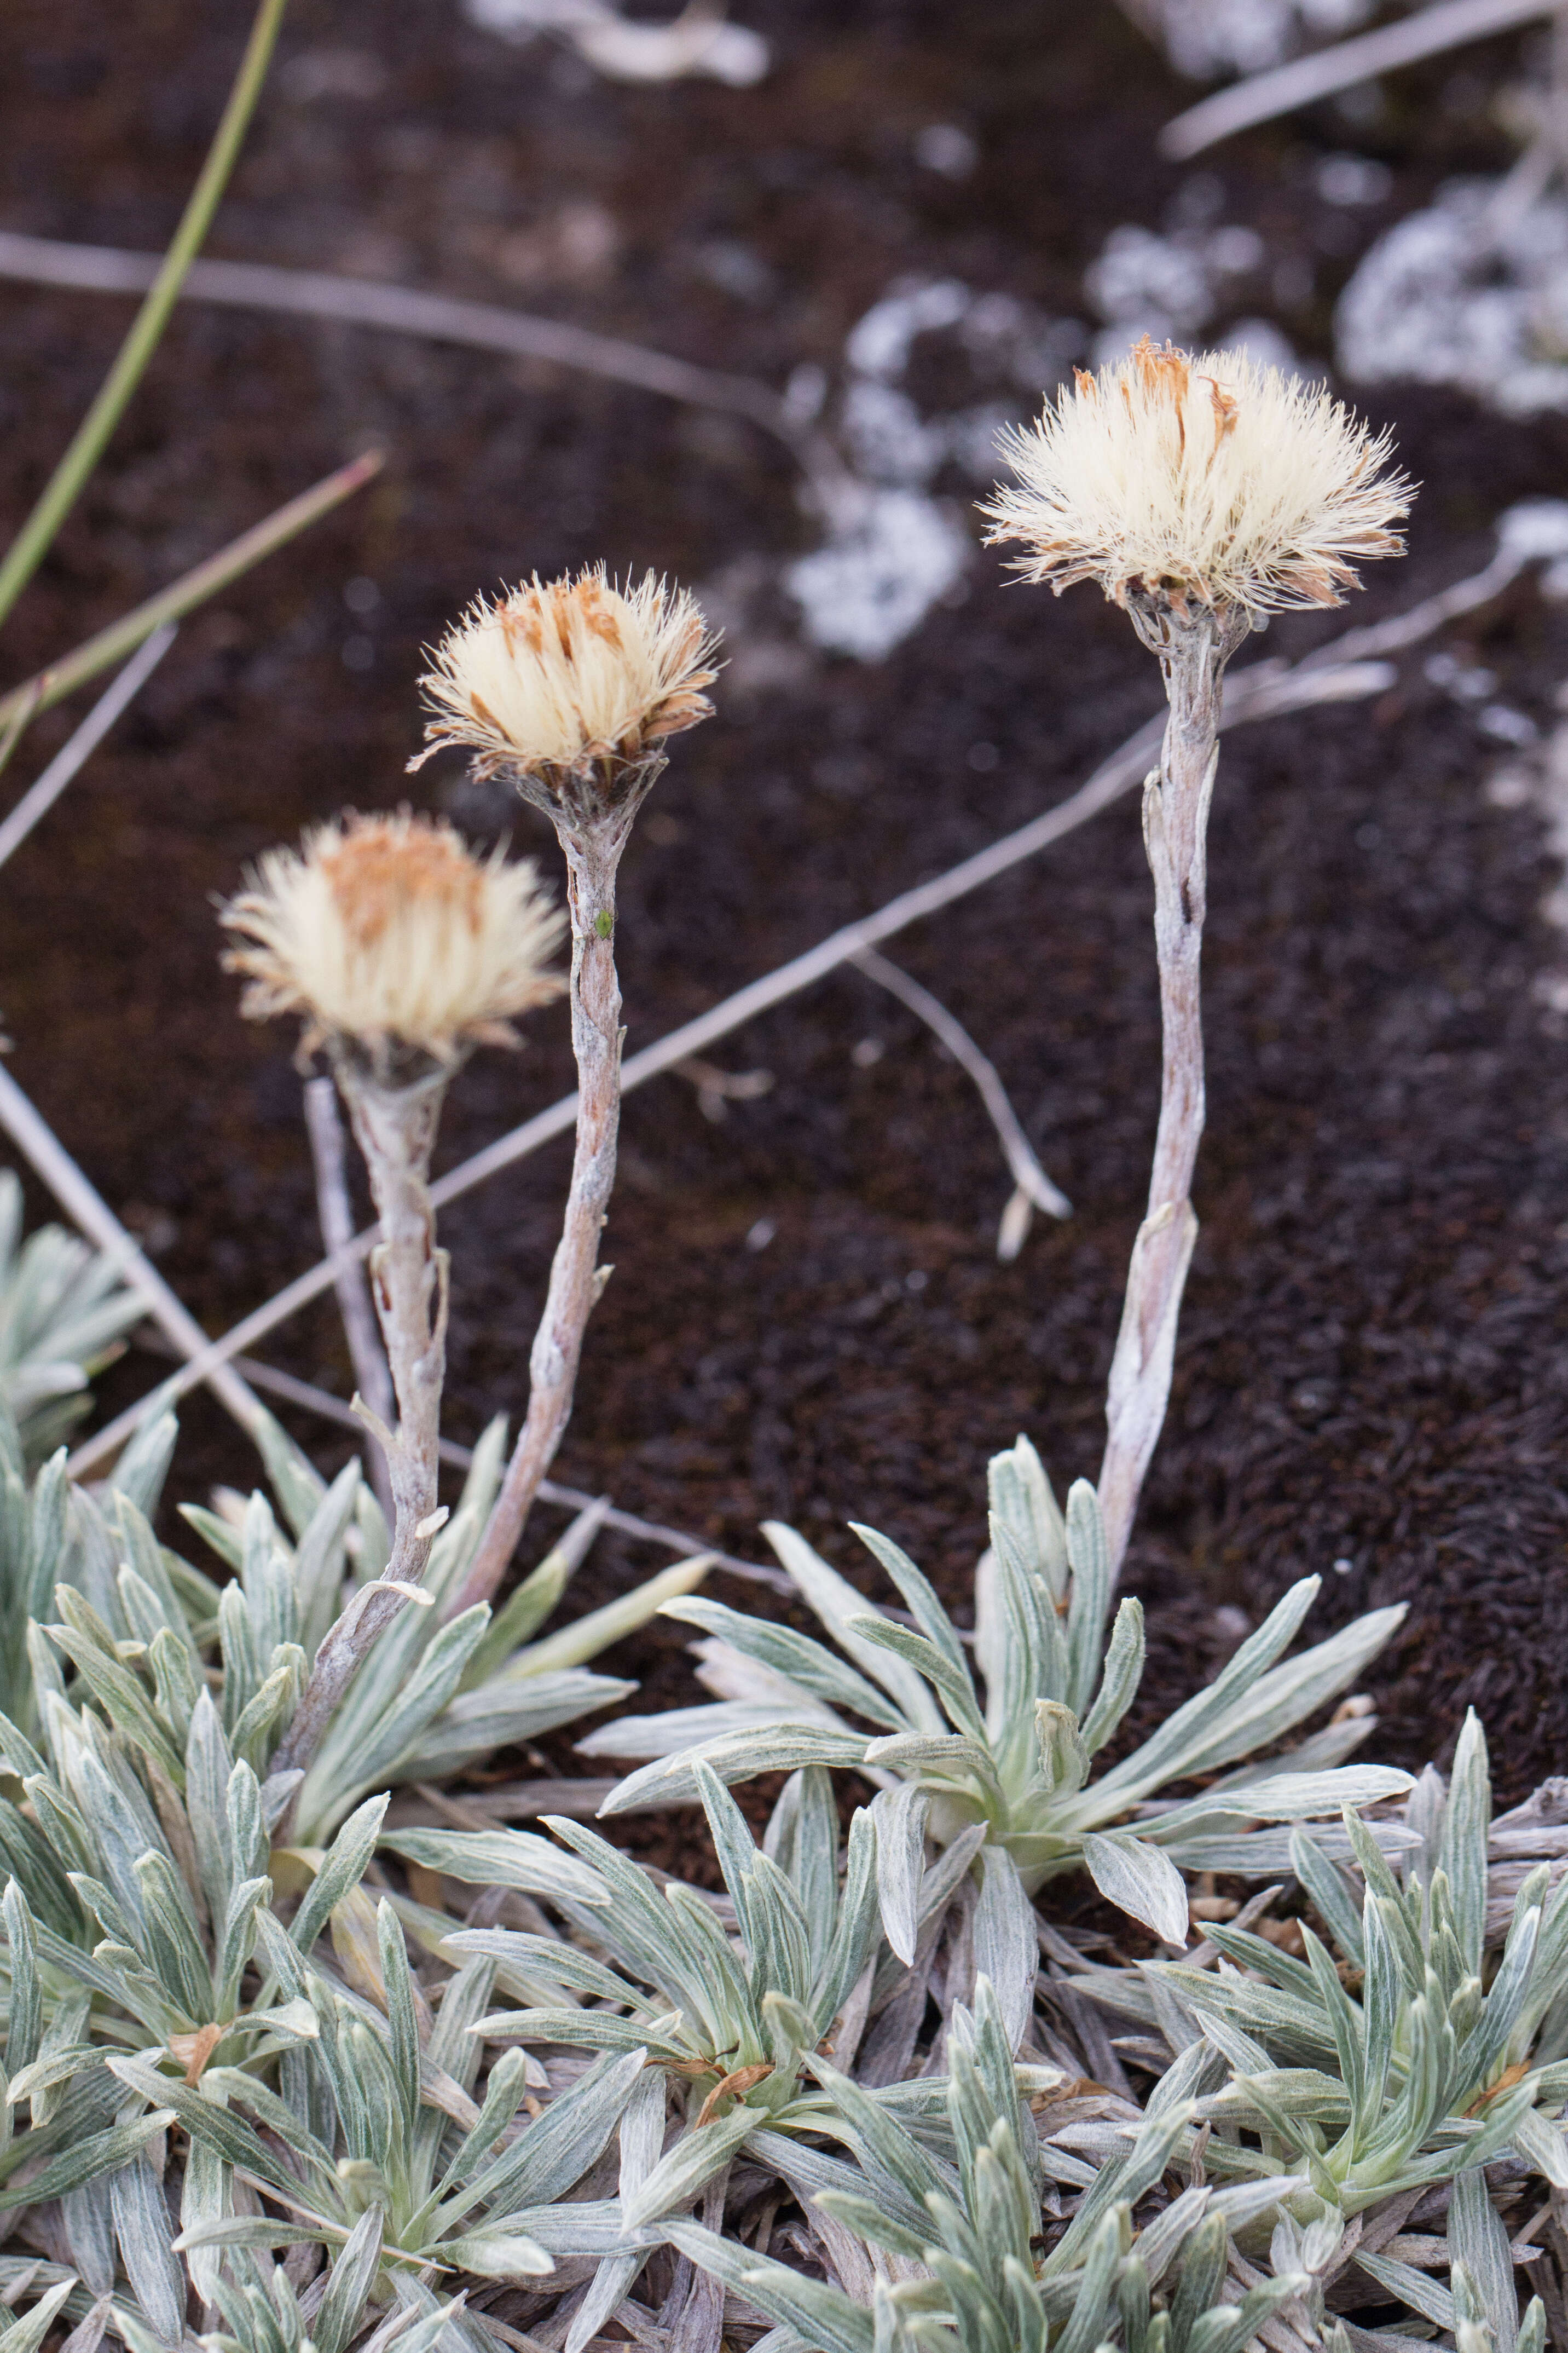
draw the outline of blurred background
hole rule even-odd
[[[1336,375],[1422,483],[1406,564],[1377,567],[1352,618],[1388,613],[1485,564],[1503,510],[1568,488],[1554,304],[1568,243],[1550,191],[1477,261],[1459,183],[1501,185],[1546,68],[1540,26],[1359,86],[1177,164],[1155,142],[1211,73],[1258,67],[1350,21],[1292,19],[1263,0],[1139,26],[1108,0],[742,0],[708,69],[648,81],[647,46],[544,28],[521,0],[299,0],[209,254],[451,295],[573,323],[763,387],[784,423],[416,332],[186,301],[98,476],[7,632],[8,685],[371,443],[388,454],[372,488],[195,617],[111,739],[0,879],[0,996],[16,1076],[207,1329],[219,1331],[321,1254],[300,1086],[283,1030],[241,1026],[211,909],[258,849],[345,806],[443,807],[475,838],[544,852],[543,826],[446,756],[410,779],[421,650],[479,589],[600,559],[689,584],[728,634],[717,719],[680,741],[627,854],[619,941],[630,1050],[1059,799],[1158,704],[1158,679],[1118,612],[1008,584],[975,519],[1000,426],[1147,328]],[[1173,1406],[1128,1570],[1153,1609],[1146,1710],[1161,1714],[1297,1575],[1324,1574],[1318,1627],[1396,1597],[1415,1606],[1381,1671],[1390,1762],[1441,1761],[1467,1702],[1483,1711],[1510,1796],[1561,1765],[1567,1734],[1563,1442],[1568,1376],[1568,946],[1561,928],[1568,615],[1550,570],[1415,651],[1377,701],[1264,723],[1227,742],[1213,829],[1207,976],[1211,1111]],[[786,1517],[842,1562],[849,1516],[886,1529],[955,1593],[983,1537],[984,1463],[1022,1429],[1062,1483],[1098,1466],[1105,1377],[1146,1176],[1160,1071],[1150,892],[1131,798],[896,944],[995,1064],[1044,1165],[1075,1206],[999,1263],[995,1229],[1012,1183],[970,1082],[910,1011],[847,969],[626,1102],[610,1261],[558,1475],[756,1557],[760,1517]],[[0,230],[150,253],[167,241],[209,138],[249,22],[244,0],[9,0],[0,92]],[[448,1433],[468,1442],[498,1407],[517,1413],[569,1160],[562,1141],[454,1206]],[[0,515],[19,520],[115,352],[127,301],[0,280]],[[564,1023],[539,1022],[522,1055],[479,1057],[448,1103],[445,1166],[571,1089]],[[204,1398],[186,1406],[181,1494],[257,1475],[240,1438]],[[348,1362],[330,1302],[274,1336],[268,1360],[346,1398]],[[576,1588],[587,1607],[653,1561],[602,1538]],[[161,1370],[134,1347],[99,1388],[114,1412]],[[1300,652],[1341,624],[1317,617],[1278,623],[1266,650]],[[80,716],[78,703],[38,723],[22,785]],[[679,1630],[669,1628],[651,1700],[682,1690]],[[350,1440],[285,1412],[326,1467]],[[838,485],[812,501],[803,448]]]

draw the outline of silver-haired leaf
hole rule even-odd
[[[1179,1870],[1160,1849],[1129,1832],[1113,1831],[1086,1835],[1084,1841],[1084,1862],[1100,1891],[1119,1908],[1143,1923],[1166,1943],[1185,1947],[1189,1918],[1187,1889]]]
[[[1016,2052],[1026,2037],[1033,2013],[1035,1988],[1039,1964],[1035,1910],[1010,1856],[995,1846],[986,1845],[980,1852],[983,1881],[973,1926],[976,1981],[988,1981],[993,1989],[1010,2054]]]
[[[893,1952],[907,1967],[913,1965],[918,1932],[918,1905],[925,1863],[926,1831],[931,1802],[929,1794],[913,1782],[904,1782],[877,1793],[868,1810],[876,1841],[877,1888],[884,1933]]]
[[[164,2346],[178,2347],[184,2334],[186,2287],[184,2271],[171,2246],[174,2235],[163,2186],[144,2155],[113,2174],[110,2186],[114,2230],[125,2270],[145,2317]]]

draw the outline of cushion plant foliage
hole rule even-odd
[[[998,1458],[973,1654],[896,1548],[869,1539],[914,1622],[876,1609],[787,1534],[775,1540],[838,1647],[687,1599],[721,1700],[615,1799],[693,1798],[713,1863],[707,1886],[645,1866],[564,1810],[535,1831],[461,1827],[465,1764],[629,1693],[584,1662],[701,1572],[688,1566],[542,1641],[536,1634],[594,1531],[574,1530],[500,1607],[445,1615],[486,1514],[504,1450],[491,1432],[433,1556],[430,1608],[406,1608],[370,1652],[307,1776],[272,1769],[314,1655],[339,1608],[383,1570],[386,1532],[354,1465],[324,1482],[278,1429],[262,1432],[272,1497],[184,1514],[216,1559],[203,1570],[154,1535],[175,1430],[160,1416],[95,1491],[6,1458],[0,1754],[0,2205],[1,2353],[43,2353],[47,2339],[173,2353],[195,2335],[214,2353],[575,2353],[631,2339],[662,2352],[1118,2353],[1406,2353],[1420,2339],[1469,2353],[1543,2353],[1549,2301],[1516,2292],[1512,2251],[1532,2235],[1553,2268],[1552,2200],[1568,2189],[1568,1883],[1558,1786],[1494,1824],[1481,1727],[1468,1724],[1448,1780],[1345,1762],[1369,1717],[1301,1729],[1353,1683],[1398,1619],[1385,1610],[1289,1657],[1313,1588],[1297,1587],[1214,1683],[1107,1772],[1091,1769],[1135,1692],[1142,1637],[1135,1601],[1111,1611],[1092,1495],[1076,1488],[1062,1516],[1026,1445]],[[1188,1929],[1184,1870],[1279,1879],[1236,1920]],[[1122,1952],[1058,1904],[1080,1863],[1135,1922]],[[731,1785],[787,1767],[764,1825]],[[838,1767],[876,1785],[842,1816]],[[657,1715],[591,1745],[636,1751]],[[1290,1929],[1271,1915],[1288,1884],[1305,1916]]]
[[[927,1579],[898,1546],[867,1526],[855,1531],[900,1593],[910,1623],[874,1608],[794,1531],[775,1524],[766,1531],[798,1589],[837,1648],[701,1598],[666,1603],[664,1611],[704,1629],[702,1679],[723,1696],[712,1706],[613,1721],[581,1743],[585,1754],[652,1757],[611,1795],[605,1813],[695,1797],[697,1759],[729,1781],[808,1764],[869,1768],[886,1785],[874,1808],[885,1827],[881,1882],[884,1926],[894,1950],[911,1957],[919,1852],[928,1833],[942,1842],[973,1824],[1011,1860],[1026,1893],[1081,1866],[1111,1902],[1173,1944],[1184,1940],[1188,1913],[1182,1868],[1263,1875],[1289,1866],[1290,1823],[1380,1801],[1409,1787],[1408,1776],[1385,1767],[1343,1765],[1375,1721],[1352,1713],[1290,1750],[1275,1745],[1351,1684],[1402,1621],[1403,1606],[1371,1612],[1297,1657],[1284,1659],[1321,1587],[1316,1577],[1298,1581],[1210,1684],[1107,1772],[1093,1767],[1137,1696],[1144,1659],[1142,1609],[1128,1597],[1110,1618],[1111,1589],[1098,1502],[1088,1482],[1074,1484],[1064,1517],[1035,1449],[1024,1438],[990,1465],[991,1547],[975,1577],[973,1660]],[[1202,1777],[1202,1791],[1184,1799],[1167,1794],[1172,1784]]]

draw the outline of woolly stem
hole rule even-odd
[[[1160,657],[1170,712],[1158,766],[1144,782],[1143,838],[1155,890],[1154,924],[1163,1025],[1162,1098],[1146,1214],[1134,1243],[1107,1398],[1108,1440],[1098,1484],[1113,1577],[1121,1568],[1147,1467],[1163,1426],[1169,1396],[1179,1310],[1198,1227],[1189,1196],[1206,1109],[1201,1008],[1201,950],[1206,903],[1206,827],[1217,761],[1224,667],[1247,630],[1246,616],[1175,615],[1149,604],[1132,612],[1142,639]]]
[[[391,1420],[395,1406],[390,1372],[379,1335],[364,1267],[346,1254],[355,1229],[346,1176],[344,1132],[338,1109],[337,1091],[331,1078],[322,1076],[308,1080],[304,1089],[305,1115],[313,1164],[320,1225],[326,1251],[339,1256],[334,1288],[359,1397],[384,1425]],[[373,1439],[368,1448],[368,1467],[376,1496],[390,1522],[394,1508],[384,1453]]]
[[[543,1311],[531,1345],[528,1409],[492,1512],[449,1615],[492,1598],[504,1577],[536,1496],[568,1426],[586,1324],[611,1270],[598,1268],[598,1249],[615,1179],[621,1094],[621,998],[614,946],[616,877],[633,812],[628,807],[608,821],[577,827],[556,821],[566,868],[572,944],[570,994],[573,1045],[578,1073],[575,1148],[570,1187]]]
[[[394,1509],[392,1552],[384,1577],[361,1588],[323,1638],[302,1700],[273,1764],[274,1772],[305,1767],[314,1755],[339,1702],[364,1656],[423,1579],[437,1525],[439,1417],[447,1308],[447,1260],[437,1247],[427,1177],[445,1080],[398,1088],[378,1085],[342,1059],[337,1076],[367,1168],[384,1237],[368,1259],[372,1291],[398,1409],[395,1430],[363,1407],[361,1413],[384,1448]]]

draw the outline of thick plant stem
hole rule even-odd
[[[365,1413],[385,1453],[394,1512],[392,1552],[384,1577],[360,1589],[320,1645],[306,1692],[273,1765],[274,1772],[308,1767],[347,1685],[368,1651],[423,1578],[440,1515],[437,1512],[439,1419],[447,1306],[447,1255],[437,1249],[427,1176],[444,1086],[440,1081],[399,1089],[379,1085],[344,1065],[338,1074],[359,1145],[365,1158],[384,1239],[369,1257],[371,1285],[397,1404],[397,1426],[390,1430]]]
[[[558,830],[567,866],[567,894],[572,930],[571,1007],[573,1044],[579,1082],[575,1147],[570,1189],[543,1311],[531,1350],[529,1406],[500,1493],[450,1614],[494,1597],[568,1424],[586,1325],[608,1272],[598,1269],[598,1249],[615,1179],[620,1106],[621,1000],[614,945],[616,871],[629,828],[629,813],[624,821]]]
[[[1133,613],[1142,638],[1160,655],[1170,710],[1159,765],[1145,781],[1142,816],[1145,847],[1153,881],[1163,1029],[1162,1099],[1146,1214],[1134,1244],[1107,1399],[1108,1440],[1098,1485],[1113,1577],[1121,1570],[1144,1475],[1163,1421],[1170,1389],[1179,1308],[1198,1228],[1189,1198],[1205,1112],[1200,967],[1206,896],[1206,828],[1217,759],[1225,660],[1246,631],[1246,620],[1208,614],[1181,617],[1148,610]]]

